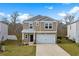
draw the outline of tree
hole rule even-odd
[[[74,20],[75,16],[74,14],[65,14],[67,15],[63,17],[63,20],[60,24],[58,27],[59,29],[59,31],[61,34],[62,37],[63,35],[66,36],[67,32],[67,26],[69,23],[71,27],[71,23],[73,23],[75,19]],[[65,24],[63,24],[63,21],[64,21]]]
[[[19,16],[18,12],[14,12],[11,16],[11,18],[12,30],[13,34],[17,35],[16,34],[16,24],[18,20],[18,16]]]
[[[68,24],[72,24],[70,23],[74,22],[75,15],[71,14],[66,14],[66,16],[64,16],[64,18],[66,25]]]
[[[67,33],[67,31],[66,28],[67,30],[66,24],[65,24],[60,21],[58,23],[57,35],[59,37],[65,37]]]

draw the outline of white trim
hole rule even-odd
[[[22,23],[30,23],[30,24],[34,22],[32,21],[26,21]]]
[[[55,33],[58,31],[29,31],[27,32],[27,30],[21,33]]]
[[[34,28],[33,23],[29,23],[29,30],[30,29],[33,29]],[[33,27],[31,28],[30,27],[31,25]]]
[[[57,31],[35,31],[35,33],[57,33]]]
[[[24,33],[22,33],[22,40],[24,40]]]
[[[46,21],[48,20],[45,21],[41,20],[43,21],[39,21],[35,20],[37,21],[26,21],[22,23],[29,23],[40,22],[58,22],[56,21]]]
[[[24,33],[24,38],[26,39],[28,39],[28,34],[26,33]],[[27,34],[27,38],[26,37]]]
[[[34,21],[35,22],[58,22],[56,21],[46,21],[48,20],[44,21],[43,20],[41,21]],[[33,22],[33,21],[32,21],[32,22]]]
[[[24,29],[23,28],[22,33],[33,33],[34,31],[34,29]]]
[[[53,26],[53,22],[47,22],[45,23],[44,24],[44,28],[45,30],[53,30]],[[51,24],[52,26],[52,28],[51,29],[49,28],[49,24]],[[48,24],[48,28],[45,28],[46,24]]]

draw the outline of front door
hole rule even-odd
[[[30,35],[30,42],[33,42],[33,35]]]

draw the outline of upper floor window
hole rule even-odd
[[[52,29],[52,25],[53,24],[49,23],[49,29]]]
[[[45,23],[45,29],[52,29],[53,27],[52,28],[52,23]]]
[[[29,28],[30,26],[30,29],[33,29],[33,24],[30,24]]]
[[[45,26],[46,29],[48,29],[48,23],[46,23]]]

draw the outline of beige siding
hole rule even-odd
[[[23,25],[23,29],[28,29],[29,27],[29,23],[24,23]]]
[[[44,26],[44,22],[34,22],[33,24],[33,28],[37,31],[56,31],[57,29],[57,22],[52,22],[53,28],[54,29],[49,30],[45,29]],[[23,24],[23,29],[29,29],[29,23],[25,23],[27,24]]]
[[[56,22],[52,22],[53,28],[54,29],[49,30],[45,29],[44,26],[44,22],[40,22],[38,27],[36,27],[37,29],[37,31],[56,31],[57,27],[57,23]]]
[[[56,31],[57,27],[57,23],[55,22],[53,22],[53,31]]]

